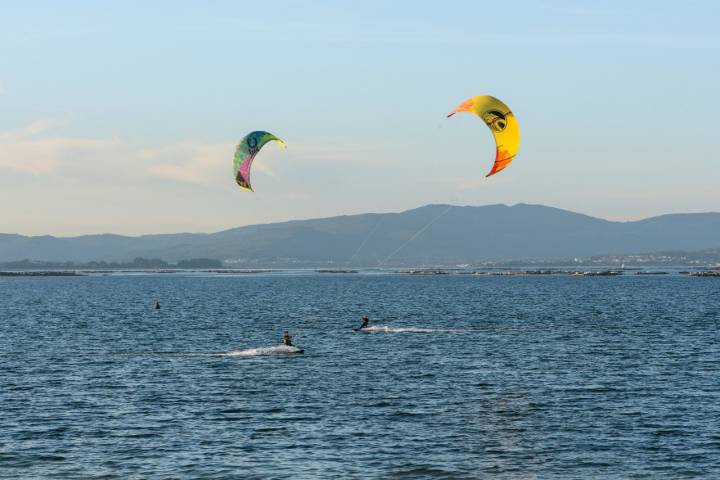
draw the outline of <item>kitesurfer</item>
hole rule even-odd
[[[362,329],[367,328],[369,323],[369,319],[367,316],[363,316],[362,319],[362,325],[358,328]]]
[[[160,309],[161,307],[159,303],[159,301],[156,301],[154,308],[155,309]]]
[[[293,346],[294,346],[292,342],[293,337],[290,335],[288,331],[284,331],[283,337],[283,341],[284,345],[292,347]]]

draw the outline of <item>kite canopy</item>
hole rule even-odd
[[[519,150],[520,138],[519,126],[514,115],[508,106],[498,99],[491,96],[476,96],[465,101],[449,113],[448,117],[458,112],[469,112],[473,113],[482,119],[490,129],[496,142],[496,157],[493,167],[486,177],[493,175],[507,167],[513,160]]]
[[[245,136],[238,145],[235,151],[233,165],[233,170],[235,174],[236,183],[242,188],[249,191],[253,191],[250,182],[250,171],[252,164],[254,158],[264,145],[270,141],[275,141],[285,149],[287,145],[281,140],[268,132],[262,131],[253,131]]]

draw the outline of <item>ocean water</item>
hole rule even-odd
[[[504,277],[305,274],[227,276],[158,274],[73,277],[0,278],[0,478],[213,478],[355,478],[647,479],[720,478],[720,280],[714,278],[664,277]],[[302,356],[278,347],[284,329],[294,334]],[[364,313],[371,318],[372,332],[353,333]],[[163,308],[150,308],[158,298]]]

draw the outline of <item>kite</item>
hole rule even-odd
[[[462,103],[447,115],[449,117],[458,112],[469,112],[473,113],[482,119],[492,132],[496,145],[496,158],[491,170],[485,177],[492,176],[507,167],[513,160],[519,150],[520,138],[519,126],[514,115],[508,106],[498,99],[491,96],[476,96]]]
[[[236,183],[242,188],[252,192],[253,190],[250,183],[250,168],[255,157],[265,144],[271,141],[277,142],[281,147],[286,148],[286,144],[281,140],[268,132],[262,131],[253,131],[245,136],[238,145],[235,151],[233,165],[233,170],[235,174]]]

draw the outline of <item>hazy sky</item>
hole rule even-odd
[[[490,204],[540,203],[607,218],[627,220],[671,212],[720,211],[720,28],[720,2],[619,2],[337,1],[259,2],[0,2],[0,232],[65,235],[108,232],[130,234],[218,230],[253,223],[354,213],[398,211],[429,203]],[[491,134],[478,118],[465,114],[446,119],[446,113],[466,98],[483,94],[495,95],[510,105],[519,120],[523,140],[516,161],[500,174],[485,180],[495,154]],[[236,187],[231,167],[234,145],[250,130],[268,130],[287,142],[287,151],[268,144],[254,164],[252,194]]]

